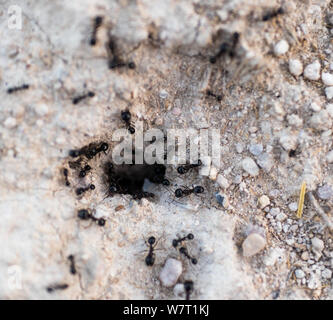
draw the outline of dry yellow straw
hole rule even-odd
[[[304,200],[306,188],[306,184],[303,180],[301,187],[300,195],[299,198],[297,214],[297,218],[301,218],[302,216],[304,204]]]

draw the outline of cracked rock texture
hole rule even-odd
[[[286,1],[236,0],[164,0],[108,1],[88,0],[21,1],[0,1],[0,212],[1,216],[0,231],[0,299],[182,299],[180,283],[191,279],[194,283],[193,299],[332,299],[333,243],[329,229],[306,196],[302,219],[297,219],[294,207],[304,180],[331,221],[332,192],[325,192],[333,187],[332,140],[332,111],[329,93],[333,71],[332,6],[328,0]],[[221,165],[203,159],[203,167],[180,177],[175,166],[168,166],[166,175],[171,182],[171,187],[149,186],[156,196],[153,200],[136,201],[127,196],[106,197],[101,168],[111,155],[113,130],[124,126],[119,111],[130,108],[134,122],[141,121],[145,128],[215,128],[221,131]],[[110,153],[99,155],[89,162],[93,170],[82,180],[69,169],[70,188],[65,185],[62,169],[68,166],[68,150],[81,147],[95,141],[108,141]],[[182,261],[182,271],[176,289],[163,287],[159,279],[160,272],[169,257]],[[110,34],[116,40],[118,53],[124,61],[135,61],[136,68],[108,69],[108,58],[105,45]],[[265,235],[266,243],[259,252],[249,257],[243,257],[242,244],[249,234]],[[172,239],[194,233],[194,239],[186,243],[188,251],[197,258],[199,264],[193,265],[172,246]],[[181,185],[203,185],[205,193],[176,200],[172,192]],[[8,10],[11,5],[21,7],[23,27],[19,30],[8,28]],[[82,208],[90,208],[96,216],[106,218],[106,226],[100,227],[90,221],[79,221],[76,212]],[[148,248],[145,243],[150,235],[158,240],[154,267],[147,267],[144,261]],[[222,54],[213,65],[209,59],[217,54],[222,43],[230,41],[236,31],[240,36],[231,54]],[[95,15],[104,16],[103,25],[97,30],[97,46],[89,46]],[[95,183],[96,189],[78,198],[75,194],[75,187]],[[72,98],[92,90],[96,95],[73,105]],[[29,83],[29,89],[8,94],[6,89]],[[281,7],[284,12],[267,21],[262,16]],[[75,258],[77,273],[71,275],[68,257],[71,253]],[[67,283],[69,288],[49,293],[46,287]],[[260,207],[257,201],[265,194],[270,202]],[[223,191],[223,201],[217,202],[218,193]],[[312,251],[315,243],[320,244],[320,250]]]

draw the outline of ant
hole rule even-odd
[[[96,16],[94,20],[94,24],[92,36],[90,41],[90,45],[92,46],[96,45],[97,41],[97,36],[96,38],[98,28],[102,25],[103,19],[103,17],[101,16]]]
[[[89,190],[93,190],[95,189],[95,185],[94,184],[90,184],[90,185],[84,188],[82,187],[76,189],[76,191],[75,191],[78,196]]]
[[[132,125],[130,121],[131,119],[131,113],[127,110],[121,112],[121,116],[122,120],[126,123],[128,130],[131,133],[129,134],[133,134],[135,133],[135,129]]]
[[[66,186],[70,186],[70,183],[68,179],[68,169],[66,168],[63,169],[63,174],[65,178],[65,184]]]
[[[119,68],[122,67],[126,67],[126,66],[131,69],[135,69],[136,67],[135,63],[133,62],[129,62],[127,63],[125,62],[117,55],[116,50],[116,44],[114,39],[110,38],[108,43],[107,45],[107,49],[109,57],[109,64],[108,62],[109,69]],[[111,58],[112,55],[112,60]]]
[[[196,258],[192,258],[189,254],[188,251],[185,247],[181,247],[179,250],[180,253],[182,254],[192,262],[192,264],[195,264],[193,265],[197,264],[197,260]]]
[[[155,237],[151,236],[148,240],[149,251],[148,254],[145,259],[145,262],[147,266],[153,266],[155,261],[155,255],[153,251],[154,251],[154,245],[156,241]]]
[[[55,291],[56,290],[64,290],[68,288],[69,287],[68,284],[56,284],[52,286],[50,286],[46,288],[47,292],[51,293]]]
[[[7,91],[8,94],[11,94],[17,91],[24,90],[25,90],[29,89],[29,85],[28,84],[24,84],[24,85],[17,87],[8,88]]]
[[[285,12],[283,8],[281,7],[279,8],[266,13],[262,18],[262,21],[267,21],[272,19],[278,16],[279,15],[284,14]]]
[[[85,165],[83,169],[81,169],[81,171],[79,173],[79,177],[82,178],[86,176],[87,172],[91,170],[91,167],[89,165]]]
[[[186,300],[190,300],[190,295],[193,291],[193,286],[194,288],[193,281],[189,280],[186,280],[184,283],[184,289],[186,293]]]
[[[78,212],[78,218],[82,220],[88,220],[90,219],[96,222],[100,226],[104,226],[106,222],[104,218],[96,218],[86,209],[80,209]]]
[[[187,240],[192,240],[194,239],[194,235],[190,233],[188,235],[182,238],[174,239],[172,242],[173,247],[176,248],[178,245],[179,244],[184,241]]]
[[[79,96],[78,96],[72,99],[72,103],[75,104],[77,104],[84,99],[88,97],[90,97],[91,98],[95,96],[95,93],[91,91],[87,92],[89,93]]]
[[[77,272],[75,264],[75,260],[74,255],[70,255],[69,254],[68,259],[70,262],[70,270],[71,274],[75,275]]]
[[[89,145],[77,150],[70,150],[69,152],[69,156],[74,158],[79,156],[82,155],[86,156],[89,159],[91,159],[99,153],[102,152],[106,152],[106,151],[109,147],[108,143],[104,142],[103,142],[98,145],[99,144],[93,143],[89,144]]]
[[[180,198],[184,196],[187,196],[193,193],[195,194],[199,194],[204,192],[204,188],[201,186],[195,186],[194,188],[190,189],[186,187],[185,189],[181,189],[181,188],[175,190],[175,196],[178,198]]]
[[[206,93],[208,96],[212,96],[216,98],[216,100],[220,102],[221,100],[222,102],[223,96],[221,95],[217,95],[212,92],[213,91],[207,90]]]
[[[235,56],[235,49],[239,40],[240,36],[241,35],[237,32],[234,32],[231,39],[231,44],[227,42],[223,42],[220,46],[218,53],[214,56],[210,57],[210,62],[211,64],[215,64],[218,58],[227,53],[228,53],[231,58]]]
[[[177,172],[180,174],[184,174],[188,172],[190,169],[201,166],[202,165],[202,161],[199,159],[197,164],[191,164],[180,166],[177,168]]]

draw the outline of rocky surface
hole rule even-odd
[[[184,299],[180,284],[189,279],[194,282],[193,299],[332,299],[333,243],[330,229],[333,180],[332,110],[333,85],[332,6],[328,0],[274,2],[235,0],[225,1],[173,0],[101,1],[15,1],[22,11],[22,29],[8,27],[10,1],[0,3],[2,39],[0,59],[0,210],[1,214],[0,297],[4,299]],[[129,107],[134,122],[143,121],[145,128],[218,128],[221,132],[221,164],[214,163],[211,158],[202,159],[203,166],[183,176],[178,174],[174,165],[167,166],[167,176],[171,182],[170,187],[152,186],[156,198],[137,201],[128,196],[106,197],[102,166],[112,153],[102,153],[88,162],[92,169],[82,180],[70,169],[66,186],[62,168],[68,168],[68,151],[96,141],[107,141],[112,149],[111,137],[114,130],[124,126],[119,113]],[[166,261],[172,258],[182,262],[182,272],[175,287],[166,288],[160,283],[159,276]],[[122,59],[135,62],[135,69],[125,67],[109,70],[105,44],[110,33],[115,40]],[[172,246],[172,240],[190,233],[196,237],[185,245],[198,262],[195,266]],[[306,195],[302,219],[295,216],[302,181],[317,200],[322,214]],[[175,200],[174,190],[181,185],[203,185],[205,193]],[[79,221],[76,210],[89,207],[96,218],[106,218],[106,224],[102,227],[92,221]],[[157,238],[155,264],[150,268],[144,263],[149,249],[145,242],[151,235]],[[244,258],[242,244],[255,234],[261,245],[259,251]],[[98,28],[96,46],[90,45],[95,15],[104,16],[103,25]],[[228,53],[217,56],[221,44],[226,41],[231,45],[237,31],[239,40]],[[78,197],[74,190],[92,183],[97,187]],[[72,99],[90,91],[96,94],[73,105]],[[29,83],[29,89],[7,93],[8,89]],[[284,11],[269,19],[263,19],[282,6]],[[72,272],[69,254],[75,257],[76,273]],[[47,290],[64,284],[63,289]]]

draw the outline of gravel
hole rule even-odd
[[[318,188],[317,193],[319,198],[323,200],[328,200],[332,198],[333,198],[333,189],[330,185],[326,184]]]
[[[249,157],[243,159],[241,164],[244,171],[245,171],[252,176],[257,176],[259,173],[259,169],[257,165],[253,159]]]
[[[244,241],[242,245],[243,252],[243,256],[246,257],[250,257],[258,253],[265,248],[266,244],[266,239],[261,235],[257,233],[251,233]]]
[[[290,59],[289,62],[289,69],[290,73],[294,75],[295,76],[300,76],[303,72],[303,65],[301,61],[297,59]]]
[[[183,269],[182,267],[182,263],[178,260],[172,258],[168,258],[165,263],[160,273],[159,278],[163,286],[168,287],[174,286],[177,283],[178,279],[182,273]]]
[[[322,72],[322,79],[323,83],[327,86],[333,86],[333,74],[324,72]]]
[[[289,48],[289,45],[287,41],[285,40],[280,40],[279,42],[275,44],[274,49],[274,54],[277,56],[283,55],[288,52]]]
[[[321,66],[319,61],[317,60],[312,63],[306,66],[304,70],[304,77],[310,80],[319,80],[320,78],[320,72]]]

